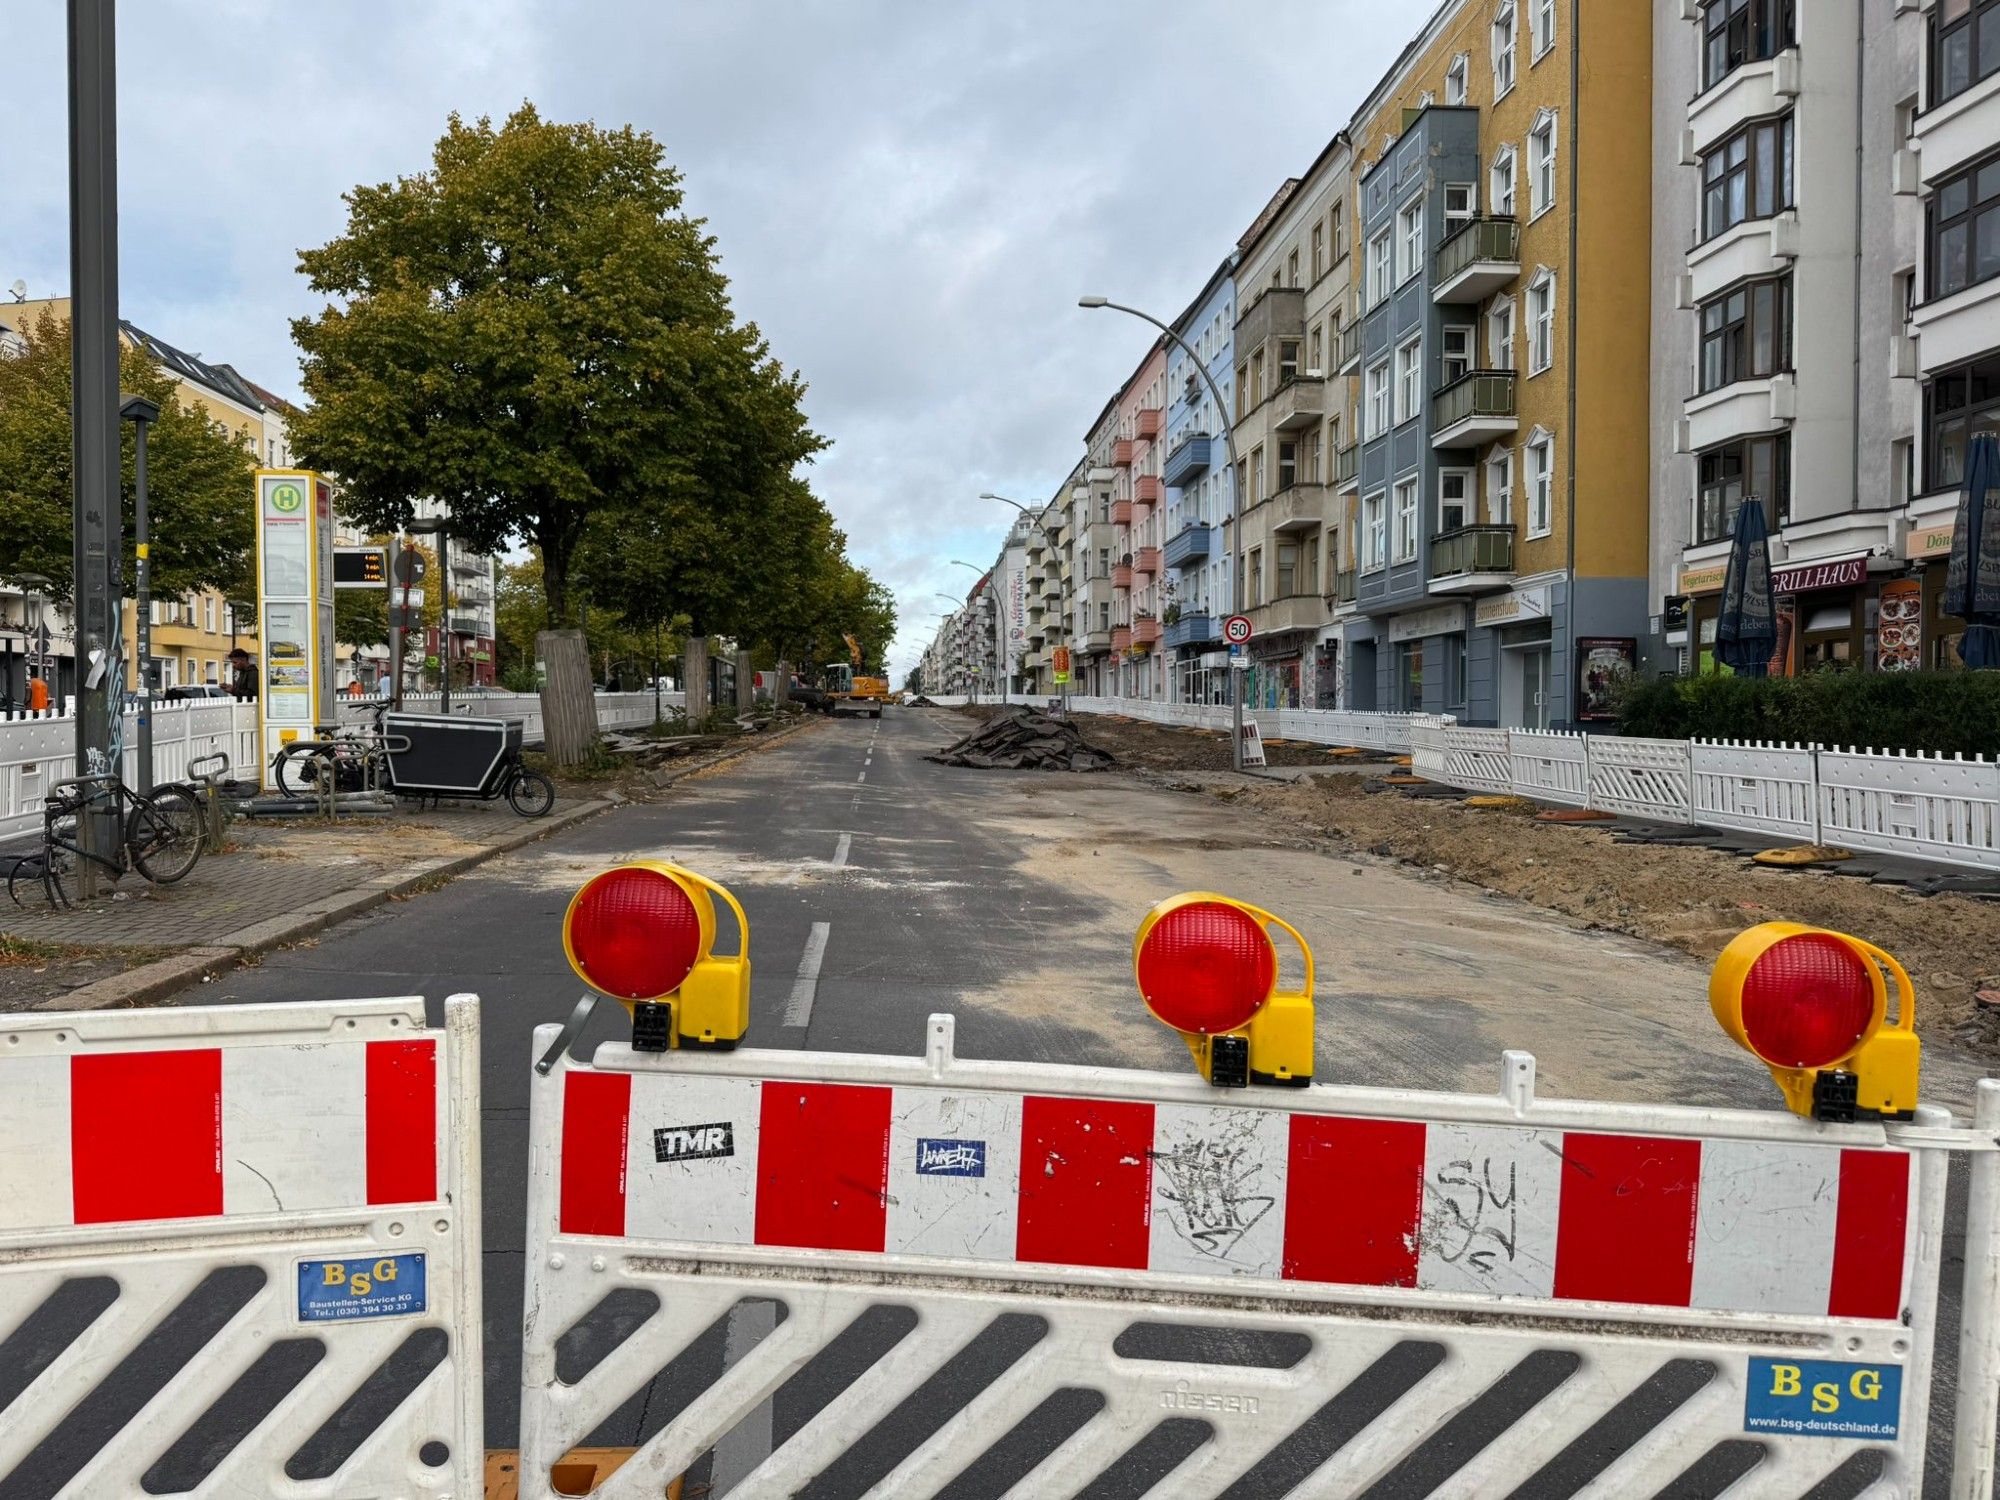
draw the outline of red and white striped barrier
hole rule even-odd
[[[561,1141],[560,1232],[704,1245],[781,1247],[1234,1277],[1758,1313],[1895,1320],[1905,1307],[1912,1159],[1907,1151],[1348,1117],[1259,1108],[836,1083],[573,1071],[566,1076]]]

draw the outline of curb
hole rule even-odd
[[[610,800],[591,800],[558,812],[473,853],[406,871],[377,876],[357,886],[320,899],[295,912],[254,923],[209,943],[76,988],[35,1009],[94,1010],[150,1005],[226,970],[242,960],[317,933],[398,897],[458,877],[490,860],[588,820],[620,804]]]

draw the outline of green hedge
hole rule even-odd
[[[1828,670],[1791,678],[1715,675],[1635,681],[1626,690],[1620,704],[1619,732],[1630,737],[1738,739],[2000,756],[2000,672],[1857,672]]]

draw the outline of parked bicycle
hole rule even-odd
[[[541,817],[552,811],[556,796],[554,781],[522,762],[520,721],[437,715],[391,714],[386,703],[372,711],[370,729],[321,726],[318,739],[287,744],[272,759],[273,781],[284,797],[319,800],[331,806],[334,795],[379,791],[435,803],[447,797],[486,800],[504,798],[520,817]]]
[[[37,854],[17,858],[7,878],[8,895],[20,906],[23,884],[39,884],[49,905],[71,908],[68,886],[88,863],[102,868],[115,879],[133,871],[152,884],[172,884],[186,877],[198,863],[204,847],[204,813],[194,790],[179,784],[160,787],[150,794],[138,794],[113,775],[91,775],[57,782],[44,800],[42,848]],[[84,849],[81,833],[85,817],[94,817],[106,802],[111,803],[120,835],[109,854]]]

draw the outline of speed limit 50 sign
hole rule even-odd
[[[1227,643],[1238,646],[1248,643],[1252,636],[1253,629],[1251,620],[1246,615],[1237,614],[1226,618],[1224,625],[1224,636]]]

